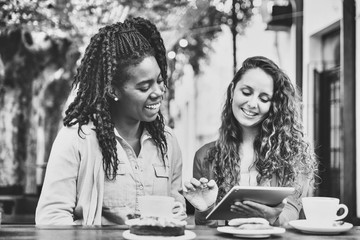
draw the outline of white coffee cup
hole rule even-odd
[[[326,197],[306,197],[302,199],[303,207],[304,211],[307,221],[308,221],[315,225],[332,225],[335,221],[340,220],[346,217],[348,213],[348,209],[346,205],[340,204],[340,200],[338,198]],[[337,215],[337,213],[342,208],[344,212],[340,215]]]
[[[175,201],[176,200],[172,197],[166,196],[158,196],[151,195],[147,196],[142,196],[138,197],[139,205],[139,209],[141,216],[161,217],[168,218],[173,218],[178,216],[182,214],[184,209],[183,204],[179,202]],[[174,208],[177,208],[178,211],[176,213],[172,213]]]

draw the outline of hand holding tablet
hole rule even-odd
[[[244,217],[249,217],[253,214],[266,215],[265,210],[270,211],[281,211],[283,206],[282,202],[285,198],[293,193],[295,189],[291,187],[272,187],[250,186],[234,186],[208,215],[207,218],[209,220],[227,220],[235,218]]]

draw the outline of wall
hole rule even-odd
[[[360,81],[360,50],[358,46],[360,46],[360,1],[358,0],[356,2],[356,45],[357,47],[355,51],[356,51],[356,82],[359,83]],[[356,140],[357,138],[356,145],[356,149],[360,149],[360,141],[358,140],[360,135],[360,98],[359,94],[356,94],[356,120],[357,118],[356,125]],[[357,164],[356,165],[356,177],[357,175],[356,183],[357,189],[356,193],[357,205],[360,206],[360,190],[358,190],[360,185],[360,164]],[[358,163],[359,161],[360,155],[360,151],[356,151],[356,162]],[[360,84],[356,84],[356,92],[360,92]],[[360,208],[358,207],[357,210],[357,217],[360,217]]]
[[[306,131],[308,135],[309,139],[314,139],[314,113],[316,110],[314,107],[313,69],[321,70],[323,58],[321,44],[321,38],[323,34],[338,26],[342,15],[342,1],[336,0],[304,0],[304,10],[303,15],[304,19],[303,32],[303,88],[304,110],[304,116]]]

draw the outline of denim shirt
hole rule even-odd
[[[117,141],[118,156],[122,156],[119,163],[117,173],[116,180],[113,181],[105,180],[105,184],[102,217],[102,225],[113,224],[124,224],[128,214],[139,214],[138,197],[146,195],[159,195],[170,196],[171,184],[169,180],[170,168],[169,160],[167,154],[164,162],[149,133],[145,129],[140,139],[141,149],[138,157],[131,147],[115,130]],[[123,150],[127,154],[123,155]]]

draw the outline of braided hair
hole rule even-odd
[[[78,123],[78,133],[80,137],[81,127],[92,121],[94,125],[96,134],[103,157],[103,166],[106,178],[111,179],[115,178],[119,162],[116,150],[116,140],[114,130],[114,123],[111,117],[110,107],[114,100],[110,96],[113,90],[113,84],[119,85],[123,84],[122,79],[120,76],[126,67],[138,64],[145,58],[150,56],[154,56],[159,66],[166,87],[167,85],[167,71],[166,52],[164,44],[160,34],[155,25],[145,19],[139,17],[137,18],[129,19],[122,23],[117,23],[103,27],[92,37],[79,67],[73,81],[73,86],[78,88],[77,95],[66,111],[66,115],[63,121],[65,126],[72,126]],[[151,136],[161,154],[163,161],[165,161],[167,146],[164,129],[165,127],[163,115],[159,112],[157,118],[152,122],[141,122],[141,127],[145,128]]]

